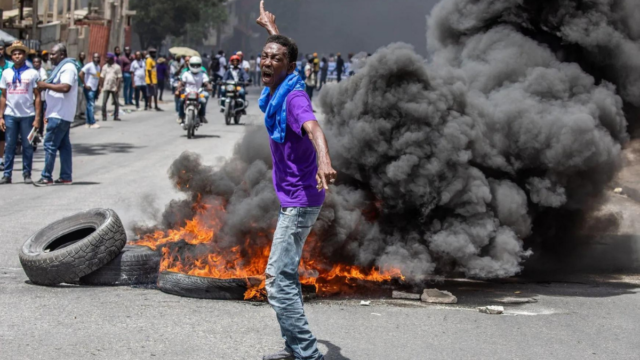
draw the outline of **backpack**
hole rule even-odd
[[[211,61],[210,67],[210,71],[214,74],[219,72],[221,67],[220,60],[220,58],[216,56]]]

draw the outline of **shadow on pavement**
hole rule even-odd
[[[129,143],[110,143],[90,144],[76,143],[72,144],[74,157],[76,155],[84,155],[88,156],[103,155],[113,153],[129,153],[136,149],[143,148],[143,146],[135,146]]]
[[[221,138],[221,136],[217,135],[202,135],[196,134],[194,138],[192,139],[196,139],[213,138]],[[180,137],[184,138],[187,138],[187,135],[183,135]]]
[[[99,185],[102,183],[94,182],[86,182],[88,181],[82,182],[76,182],[74,181],[72,185],[73,186],[88,186],[95,185]]]
[[[335,345],[328,341],[324,340],[318,340],[318,342],[326,346],[328,349],[327,353],[325,355],[325,359],[328,360],[351,360],[341,354],[341,348]]]

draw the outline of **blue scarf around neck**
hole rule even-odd
[[[18,83],[22,84],[22,80],[21,77],[23,72],[29,69],[25,62],[20,68],[16,68],[14,63],[13,69],[14,73],[14,74],[12,82],[13,85],[16,85]]]
[[[278,87],[271,98],[269,88],[264,89],[259,100],[259,107],[265,114],[265,124],[270,136],[275,142],[284,143],[286,133],[287,117],[286,99],[292,91],[305,90],[306,86],[304,82],[298,74],[294,72],[287,77]]]
[[[47,79],[45,82],[51,84],[53,84],[54,79],[56,78],[58,74],[61,70],[64,65],[71,63],[75,65],[77,68],[77,62],[73,59],[69,58],[65,58],[55,67],[51,74]]]

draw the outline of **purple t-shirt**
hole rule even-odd
[[[273,178],[274,186],[282,207],[321,207],[325,198],[325,190],[318,191],[316,177],[318,171],[315,148],[302,126],[306,121],[317,121],[313,113],[310,99],[305,91],[292,91],[287,98],[287,125],[284,143],[278,143],[270,139],[273,164]]]

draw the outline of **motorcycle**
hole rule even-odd
[[[195,137],[195,131],[197,131],[201,124],[199,114],[200,107],[203,106],[205,95],[201,88],[199,92],[193,91],[187,92],[180,96],[184,99],[185,115],[186,115],[183,128],[187,131],[187,138],[190,139]]]
[[[220,99],[220,105],[223,110],[226,125],[230,125],[232,120],[233,120],[236,125],[239,124],[242,115],[242,111],[246,109],[249,105],[248,100],[243,100],[240,98],[239,91],[243,88],[241,83],[232,80],[228,80],[222,84],[226,92],[225,97]]]

